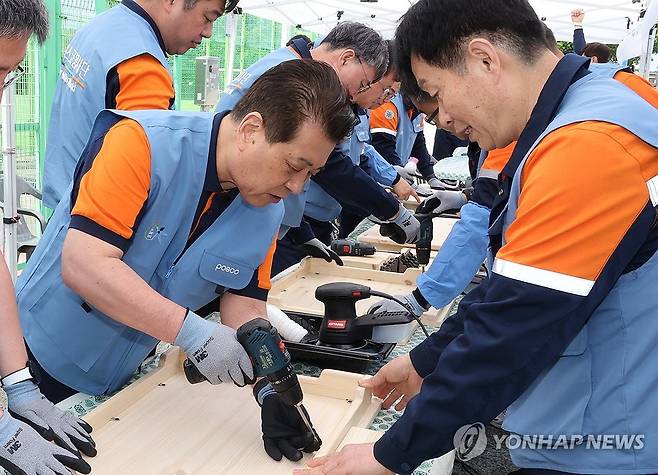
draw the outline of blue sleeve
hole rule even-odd
[[[403,166],[401,160],[396,151],[396,137],[392,134],[381,132],[376,132],[372,134],[371,143],[377,152],[389,163],[396,166]]]
[[[434,172],[432,162],[432,157],[428,151],[425,139],[424,132],[420,131],[417,135],[411,152],[411,156],[417,158],[418,160],[417,168],[420,174],[426,179],[434,177]]]
[[[465,289],[485,259],[488,245],[488,228],[490,209],[469,200],[461,209],[461,217],[454,225],[449,235],[429,268],[417,278],[418,289],[424,298],[435,308],[441,308],[447,305]]]
[[[287,233],[295,245],[300,245],[305,243],[314,238],[315,236],[312,229],[310,225],[306,220],[302,219],[299,227],[294,228],[290,228]]]
[[[364,154],[367,159],[369,168],[372,177],[379,183],[386,186],[390,186],[393,185],[398,175],[394,167],[383,158],[371,144],[365,144],[364,150]]]
[[[448,343],[437,358],[437,345],[427,345],[415,352],[415,361],[437,361],[435,368],[424,378],[421,392],[410,401],[402,416],[375,445],[374,454],[377,460],[395,473],[409,474],[422,462],[442,455],[453,449],[453,436],[461,426],[475,422],[489,422],[519,397],[545,369],[551,367],[584,326],[591,315],[612,289],[628,264],[642,248],[655,217],[655,209],[649,202],[617,247],[586,295],[568,292],[506,276],[494,270],[478,300],[458,309],[464,330]],[[527,317],[531,308],[532,318]]]
[[[586,46],[586,42],[584,34],[583,28],[575,28],[573,38],[573,50],[575,54],[582,55],[583,52]]]
[[[367,216],[372,215],[382,220],[389,220],[398,213],[400,205],[396,198],[382,187],[362,169],[353,163],[348,156],[338,151],[334,150],[327,161],[325,167],[311,178],[344,207]]]

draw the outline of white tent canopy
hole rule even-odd
[[[392,37],[398,20],[415,0],[278,0],[241,0],[240,5],[246,12],[290,25],[300,25],[305,29],[325,34],[338,22],[339,11],[341,21],[351,20],[368,24],[387,37]],[[530,0],[537,13],[555,33],[558,40],[571,41],[573,33],[570,17],[570,10],[580,7],[586,11],[585,26],[586,40],[614,44],[621,42],[628,33],[628,22],[636,22],[641,6],[639,1],[627,0]],[[468,2],[464,0],[464,8],[468,8]]]

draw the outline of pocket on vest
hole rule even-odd
[[[218,297],[218,288],[235,289],[242,289],[248,285],[255,271],[255,267],[231,258],[217,255],[205,250],[198,262],[181,262],[177,264],[178,269],[172,274],[165,288],[164,295],[182,306],[197,309],[202,307]]]
[[[556,363],[550,368],[542,373],[532,384],[508,409],[504,425],[505,429],[514,433],[530,435],[547,435],[554,434],[565,435],[582,434],[585,413],[592,394],[591,373],[591,353],[588,349],[588,336],[587,327],[584,327],[563,352]]]
[[[35,322],[52,341],[56,349],[74,364],[84,371],[88,371],[98,360],[116,341],[126,326],[94,310],[89,313],[82,308],[83,300],[66,285],[61,278],[55,280],[48,290],[28,310]]]

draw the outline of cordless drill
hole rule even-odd
[[[418,262],[422,267],[429,263],[431,252],[431,245],[433,237],[433,227],[432,218],[434,217],[433,210],[440,204],[440,200],[437,198],[429,198],[421,203],[417,209],[415,215],[420,224],[419,233],[419,237],[416,243],[416,251]]]
[[[372,245],[364,243],[351,241],[344,239],[339,240],[334,240],[331,244],[331,249],[340,256],[367,256],[374,255],[377,249]]]
[[[236,333],[237,340],[242,345],[252,361],[255,377],[265,377],[272,386],[274,390],[284,403],[290,406],[294,406],[310,432],[315,436],[315,432],[303,406],[303,393],[297,376],[294,372],[291,363],[291,358],[276,329],[266,320],[262,318],[257,318],[240,326]],[[186,359],[184,363],[184,372],[189,382],[194,384],[207,380],[190,360]]]

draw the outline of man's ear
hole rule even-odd
[[[592,56],[591,59],[591,63],[595,64],[599,63],[598,57],[596,56]]]
[[[356,57],[356,52],[352,49],[349,48],[342,51],[339,57],[339,61],[341,65],[343,65],[352,60]]]
[[[173,11],[175,4],[176,1],[184,1],[182,0],[158,0],[162,7],[167,13],[171,13]]]
[[[471,65],[482,67],[487,72],[499,73],[501,59],[497,50],[490,41],[484,38],[474,38],[469,43],[465,52],[467,59]]]
[[[250,112],[243,118],[238,126],[238,133],[237,142],[240,150],[244,150],[247,146],[255,144],[257,140],[262,139],[258,136],[261,136],[264,129],[264,124],[262,116],[259,112]]]

